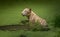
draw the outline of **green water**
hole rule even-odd
[[[0,26],[8,25],[13,24],[19,24],[20,21],[28,18],[22,16],[21,13],[24,8],[28,7],[32,9],[32,11],[33,11],[39,16],[45,19],[46,19],[46,20],[49,26],[50,25],[54,25],[55,23],[55,21],[56,15],[60,14],[59,11],[59,1],[46,1],[42,0],[44,1],[34,0],[36,1],[32,0],[5,0],[7,1],[4,0],[2,1],[0,1]],[[18,30],[19,31],[0,31],[0,37],[18,37],[22,34],[24,34],[28,36],[29,37],[55,37],[56,33],[57,32],[51,31],[44,32],[42,31],[38,32],[26,31],[26,32]]]

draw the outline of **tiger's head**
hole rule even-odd
[[[26,8],[22,11],[22,15],[25,16],[29,16],[31,12],[31,9],[30,8]]]

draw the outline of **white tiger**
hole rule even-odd
[[[42,18],[37,15],[29,8],[25,8],[22,12],[22,15],[27,17],[30,23],[31,22],[32,23],[39,22],[42,27],[48,27],[46,20]]]

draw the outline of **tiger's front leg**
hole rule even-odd
[[[34,26],[35,22],[35,20],[33,19],[29,19],[29,24],[32,28]]]

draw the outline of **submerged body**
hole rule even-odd
[[[28,20],[32,23],[36,23],[36,22],[40,23],[41,26],[46,26],[47,25],[46,20],[42,18],[37,15],[32,11],[30,15]]]

